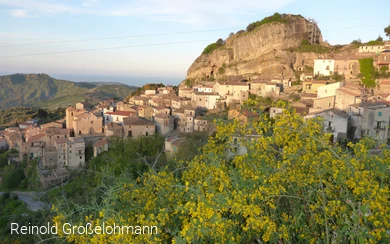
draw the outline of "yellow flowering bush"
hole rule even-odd
[[[283,115],[273,121],[264,115],[258,122],[244,124],[237,121],[218,124],[216,136],[211,138],[200,155],[176,170],[164,169],[159,171],[151,170],[134,179],[119,176],[115,184],[103,187],[105,194],[88,206],[79,206],[75,209],[68,209],[62,204],[56,211],[57,215],[54,220],[59,225],[65,222],[97,225],[103,222],[121,225],[158,225],[158,234],[140,235],[99,235],[95,234],[75,235],[66,235],[59,233],[61,237],[76,243],[153,243],[157,242],[172,243],[258,243],[389,243],[390,217],[389,192],[389,176],[390,150],[371,150],[374,143],[368,139],[344,148],[329,143],[330,135],[323,133],[322,123],[315,119],[304,121],[302,117],[286,108]]]

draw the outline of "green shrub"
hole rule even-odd
[[[219,47],[220,47],[220,45],[216,43],[211,43],[213,44],[209,44],[203,51],[202,54],[208,54],[212,52]]]
[[[286,19],[284,19],[285,15],[286,14],[282,14],[276,13],[274,15],[267,17],[260,21],[257,21],[252,23],[247,26],[246,31],[249,32],[260,26],[271,23],[275,22],[286,23]]]
[[[360,76],[363,84],[367,87],[375,87],[375,82],[374,78],[375,74],[375,69],[373,65],[373,60],[374,59],[370,58],[359,59],[360,69]]]
[[[17,188],[22,181],[24,179],[25,179],[24,171],[20,168],[15,168],[7,174],[5,175],[3,183],[4,187],[5,187],[8,189],[13,189]]]

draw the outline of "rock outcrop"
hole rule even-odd
[[[230,76],[243,76],[249,78],[271,78],[283,76],[287,78],[294,78],[296,69],[305,66],[313,67],[314,60],[319,54],[307,52],[296,52],[292,51],[300,46],[303,40],[307,40],[307,43],[316,44],[323,44],[321,32],[315,23],[300,16],[292,15],[286,15],[283,22],[274,22],[262,25],[249,32],[243,32],[235,34],[229,37],[224,45],[207,54],[203,54],[197,58],[188,70],[186,79],[199,80],[210,78],[222,78]]]

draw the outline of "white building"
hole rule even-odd
[[[335,60],[333,59],[318,59],[314,60],[314,75],[317,75],[330,76],[334,74]]]
[[[348,113],[351,117],[351,121],[350,126],[355,128],[354,139],[359,139],[365,137],[370,137],[382,143],[387,143],[389,139],[389,132],[390,108],[385,103],[381,102],[365,102],[367,103],[362,103],[350,105]]]
[[[335,96],[336,94],[336,90],[343,87],[344,82],[337,82],[335,83],[329,84],[319,87],[318,86],[317,93],[317,98],[322,98],[331,96]]]
[[[270,110],[270,118],[275,118],[275,116],[283,114],[284,109],[282,108],[275,107],[271,107]]]
[[[104,117],[105,125],[112,122],[117,123],[121,125],[123,124],[123,119],[126,118],[130,117],[137,116],[137,112],[135,111],[119,111],[113,112],[109,111],[111,112],[106,112],[104,113]]]
[[[311,113],[307,114],[304,119],[308,119],[317,117],[321,117],[323,118],[324,128],[324,132],[329,133],[331,133],[333,138],[331,138],[332,142],[335,143],[342,140],[347,138],[348,123],[349,115],[344,112],[340,110],[336,109],[332,109],[324,110]]]
[[[359,53],[376,53],[378,54],[385,49],[385,46],[383,45],[376,45],[374,46],[360,46],[359,49]]]

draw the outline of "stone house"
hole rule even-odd
[[[137,116],[137,112],[133,110],[134,111],[122,111],[108,112],[104,113],[104,120],[105,124],[109,123],[114,122],[114,123],[123,124],[123,121],[125,118]]]
[[[380,80],[378,86],[379,92],[382,93],[390,93],[390,80]],[[389,56],[390,58],[390,55]]]
[[[85,142],[83,138],[56,138],[54,141],[54,146],[48,146],[46,145],[43,149],[43,166],[47,168],[52,168],[66,166],[70,168],[77,168],[85,166]]]
[[[136,105],[149,105],[149,99],[148,97],[139,96],[131,98],[131,100],[129,102]]]
[[[339,58],[335,59],[334,75],[335,74],[343,75],[346,79],[356,79],[360,73],[360,66],[359,59],[355,57],[348,57],[346,58]]]
[[[153,107],[152,107],[148,105],[142,105],[138,107],[138,116],[149,120],[152,120],[154,111]]]
[[[76,103],[76,110],[89,110],[93,107],[92,106],[90,103],[86,102],[78,102],[80,103]]]
[[[342,110],[346,112],[347,112],[349,105],[359,103],[362,101],[361,97],[362,93],[361,90],[357,89],[353,89],[349,87],[342,87],[344,88],[337,89],[336,92],[335,108]]]
[[[270,83],[272,83],[268,80],[259,79],[255,79],[251,81],[250,86],[250,93],[256,95],[260,95],[262,90],[266,89],[265,88],[265,84]]]
[[[367,45],[365,46],[360,46],[359,49],[359,53],[375,53],[377,54],[381,53],[382,49],[383,51],[385,47],[384,45]]]
[[[334,144],[335,143],[342,140],[347,138],[348,122],[349,116],[343,111],[337,109],[331,108],[333,109],[330,109],[314,112],[307,114],[304,118],[306,119],[318,117],[322,117],[323,118],[324,128],[324,132],[333,134],[332,135],[331,140]]]
[[[334,74],[335,62],[335,60],[333,59],[315,59],[314,62],[314,75],[317,75],[330,76]]]
[[[179,87],[179,89],[178,96],[184,98],[191,98],[192,96],[193,89],[191,88],[184,87],[184,88]]]
[[[54,139],[63,138],[69,138],[70,136],[70,131],[69,129],[65,129],[54,127],[50,127],[44,130],[41,130],[44,134],[46,137],[46,141],[47,145],[52,146],[54,145]]]
[[[302,82],[302,93],[310,93],[317,94],[318,90],[319,87],[324,86],[328,84],[328,81],[324,80],[307,80]]]
[[[103,152],[108,151],[108,140],[106,139],[101,139],[103,140],[98,140],[97,142],[93,144],[94,153],[94,157],[96,157]]]
[[[124,133],[123,126],[120,125],[116,123],[112,122],[110,123],[109,123],[104,126],[105,136],[108,137],[112,137],[110,136],[122,138],[124,137]]]
[[[221,96],[225,100],[226,104],[229,104],[232,99],[239,100],[241,99],[241,91],[249,91],[249,83],[245,82],[237,81],[217,81],[214,86],[214,91]]]
[[[201,132],[203,131],[207,131],[209,127],[209,121],[205,119],[201,116],[198,116],[194,118],[193,129],[195,131]]]
[[[335,107],[336,98],[335,94],[334,96],[331,96],[319,98],[313,100],[313,108],[309,110],[311,111],[310,112],[317,110],[321,110],[330,109]]]
[[[133,105],[126,103],[122,101],[116,103],[116,111],[127,111],[131,112],[136,113],[136,111],[133,107]]]
[[[191,100],[192,102],[191,98],[178,97],[173,99],[172,98],[171,104],[172,102],[172,107],[173,109],[177,109],[183,107],[190,106],[191,104]]]
[[[328,84],[321,86],[320,85],[317,89],[317,98],[322,98],[331,96],[335,96],[336,94],[336,90],[343,87],[344,85],[344,83],[342,82],[336,82],[334,83]]]
[[[259,114],[255,113],[251,111],[246,110],[242,111],[237,110],[233,109],[235,110],[229,110],[228,113],[228,118],[229,120],[234,119],[238,120],[244,123],[246,123],[249,121],[257,120],[259,118]]]
[[[166,102],[165,99],[161,98],[155,98],[150,101],[150,105],[154,107],[162,107],[166,106]]]
[[[153,108],[154,112],[153,110],[153,115],[162,114],[170,114],[171,110],[169,108],[165,107],[157,107]]]
[[[191,98],[193,106],[208,109],[215,109],[217,101],[221,98],[221,96],[217,94],[209,92],[202,92],[194,91],[192,94],[192,98]]]
[[[390,108],[386,102],[365,102],[363,103],[353,104],[349,106],[348,112],[351,117],[351,126],[354,132],[353,135],[353,139],[359,139],[365,137],[370,137],[376,140],[381,143],[389,143],[389,128],[390,112]]]
[[[137,117],[138,116],[124,119],[123,123],[124,135],[124,136],[129,137],[134,137],[136,138],[142,136],[147,136],[154,135],[156,130],[156,125],[151,122],[143,118]]]
[[[271,107],[270,110],[270,118],[275,118],[275,117],[283,114],[284,109],[282,108],[275,107]]]
[[[385,50],[381,52],[379,56],[377,61],[377,65],[382,66],[388,66],[390,70],[390,48],[389,50]]]
[[[166,152],[172,155],[178,152],[181,144],[184,142],[184,139],[179,137],[169,137],[165,139],[165,152]]]
[[[154,116],[154,121],[158,132],[165,136],[174,130],[174,119],[171,115],[163,114],[158,114]]]

